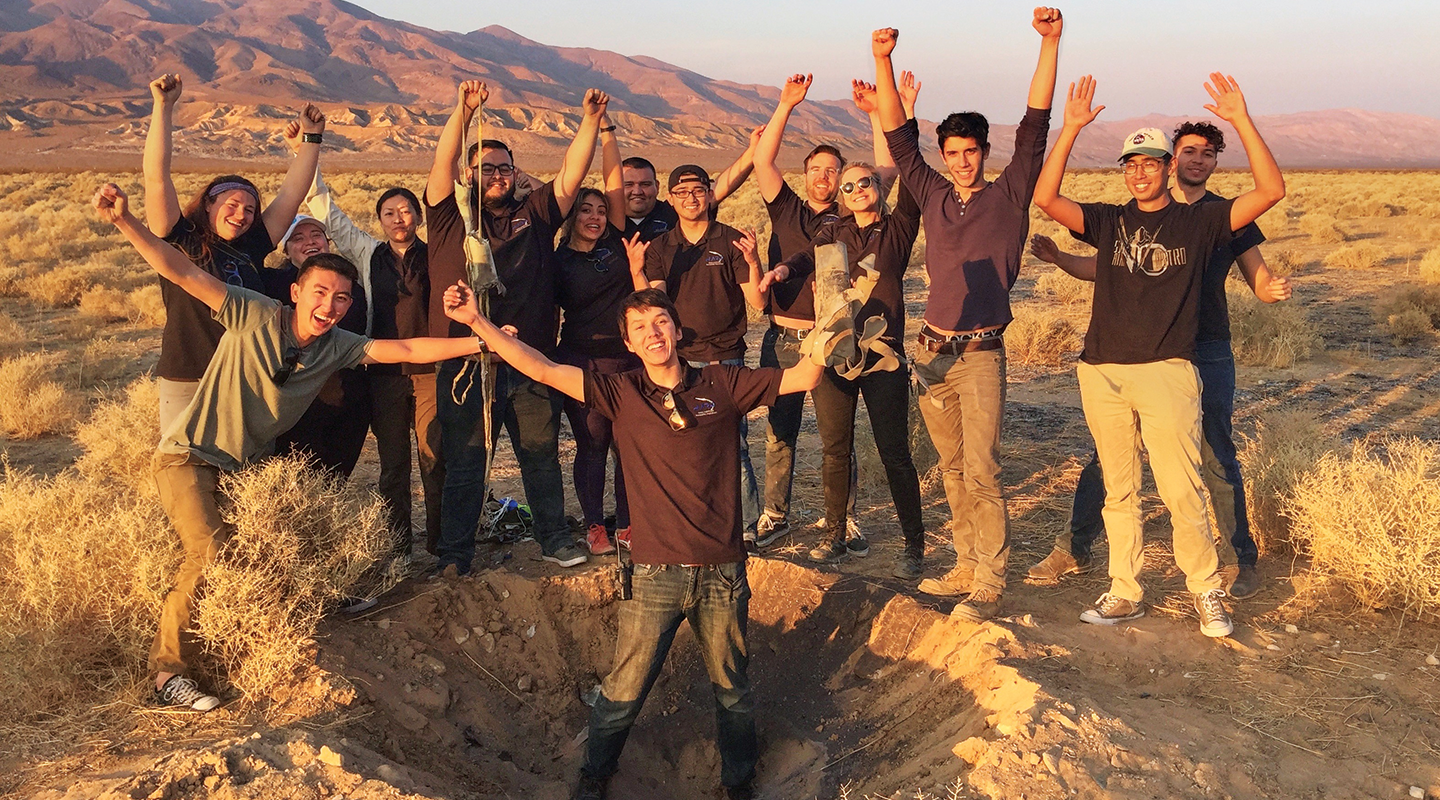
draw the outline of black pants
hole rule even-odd
[[[348,478],[358,462],[369,427],[372,403],[368,378],[363,370],[343,369],[332,375],[308,409],[291,429],[277,438],[275,452],[280,455],[297,452],[312,458],[319,467],[337,477]]]

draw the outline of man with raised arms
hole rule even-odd
[[[679,219],[674,205],[669,199],[662,201],[658,200],[659,186],[656,167],[644,157],[633,156],[622,161],[622,181],[626,210],[625,239],[630,240],[638,234],[641,242],[648,242],[658,238],[676,227]],[[737,160],[715,177],[710,213],[713,220],[719,203],[739,188],[751,174],[753,159],[759,138],[763,131],[763,125],[752,130],[747,148]]]
[[[1063,21],[1058,9],[1034,8],[1032,25],[1042,38],[1038,63],[1027,95],[1027,109],[1017,129],[1013,158],[993,183],[985,178],[989,125],[984,116],[974,112],[951,113],[936,130],[948,177],[928,166],[920,151],[918,126],[906,120],[890,59],[899,33],[893,29],[875,30],[872,41],[880,119],[902,181],[921,205],[926,237],[926,257],[930,287],[915,359],[921,411],[940,458],[957,557],[955,567],[941,578],[922,581],[919,588],[930,594],[967,597],[955,613],[974,620],[994,617],[1005,586],[1009,547],[1009,521],[1001,485],[999,457],[1005,390],[1004,328],[1012,319],[1008,295],[1018,276],[1028,231],[1028,209],[1044,154]],[[923,548],[906,546],[910,576],[921,575]]]
[[[1249,160],[1256,187],[1234,199],[1200,203],[1176,202],[1167,185],[1173,155],[1169,140],[1155,128],[1140,129],[1125,140],[1120,159],[1132,200],[1126,204],[1078,203],[1060,194],[1066,163],[1079,133],[1104,107],[1091,108],[1096,84],[1088,75],[1070,86],[1062,130],[1036,184],[1035,202],[1045,213],[1097,250],[1091,320],[1077,372],[1085,415],[1099,454],[1106,494],[1103,517],[1110,544],[1110,589],[1080,615],[1084,622],[1111,625],[1143,615],[1143,590],[1137,578],[1143,563],[1143,521],[1140,504],[1141,442],[1147,450],[1158,491],[1171,514],[1175,560],[1186,574],[1203,635],[1222,638],[1232,632],[1202,490],[1200,378],[1194,363],[1204,273],[1213,253],[1285,196],[1284,178],[1249,115],[1237,82],[1216,72],[1205,87],[1214,102],[1205,107],[1237,129]]]

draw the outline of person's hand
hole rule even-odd
[[[165,73],[155,79],[149,84],[153,100],[156,105],[166,107],[173,107],[180,97],[182,92],[182,79],[178,73]]]
[[[898,40],[898,29],[890,28],[883,28],[872,31],[872,54],[877,58],[887,58],[891,56]]]
[[[748,149],[753,152],[756,148],[766,128],[766,124],[760,124],[753,129],[749,137]]]
[[[763,295],[768,293],[774,284],[783,282],[789,278],[789,267],[783,263],[778,265],[763,274],[757,288],[759,292]]]
[[[1040,261],[1054,265],[1058,264],[1061,252],[1054,240],[1050,237],[1037,233],[1032,235],[1030,241],[1030,252]]]
[[[443,298],[443,307],[445,315],[452,320],[468,327],[474,324],[480,317],[477,300],[474,293],[464,281],[459,281],[445,290]]]
[[[128,214],[128,199],[124,192],[114,183],[106,183],[97,190],[92,201],[102,221],[113,225]]]
[[[1289,300],[1292,296],[1293,290],[1288,277],[1277,277],[1271,278],[1260,298],[1264,302],[1271,303]]]
[[[803,102],[813,81],[813,76],[809,74],[796,74],[787,79],[781,90],[779,104],[793,109],[793,108]]]
[[[913,72],[906,70],[902,72],[897,90],[901,99],[902,107],[906,114],[907,118],[914,118],[916,100],[922,85]]]
[[[1064,126],[1069,127],[1083,127],[1091,123],[1106,106],[1092,107],[1096,86],[1096,82],[1089,74],[1081,77],[1078,83],[1071,83],[1068,91],[1064,114]]]
[[[301,126],[298,120],[291,120],[286,125],[282,133],[284,140],[293,152],[298,152],[301,143]]]
[[[299,114],[298,121],[302,133],[317,134],[323,133],[326,125],[326,119],[322,111],[313,104],[307,103]]]
[[[1048,39],[1057,39],[1061,36],[1063,25],[1063,18],[1059,9],[1046,7],[1036,7],[1033,13],[1032,25],[1041,36]]]
[[[879,112],[876,98],[876,85],[860,80],[852,80],[852,99],[857,108],[863,113],[870,116]]]
[[[643,276],[644,266],[645,255],[651,243],[640,240],[641,236],[638,232],[630,238],[622,240],[626,250],[632,276]]]
[[[1214,102],[1207,104],[1203,107],[1223,120],[1232,124],[1248,116],[1248,109],[1242,92],[1233,78],[1222,73],[1216,72],[1210,75],[1210,82],[1205,83],[1205,88]]]
[[[488,87],[484,82],[477,80],[467,80],[461,82],[457,88],[457,107],[464,108],[472,112],[481,107],[488,99]]]
[[[747,228],[740,231],[742,235],[735,243],[735,245],[750,266],[758,268],[759,263],[756,234],[754,230]]]
[[[586,117],[597,117],[606,111],[610,99],[607,93],[597,89],[592,88],[586,90],[582,104],[583,112]]]

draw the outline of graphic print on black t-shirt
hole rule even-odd
[[[1138,271],[1153,277],[1162,276],[1171,265],[1180,266],[1187,264],[1186,247],[1170,249],[1158,241],[1163,225],[1152,231],[1147,231],[1142,224],[1134,232],[1128,231],[1125,219],[1120,217],[1111,263],[1125,266],[1132,274]]]

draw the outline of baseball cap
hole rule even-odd
[[[282,251],[299,225],[306,224],[312,224],[316,226],[328,237],[328,229],[322,221],[312,216],[301,214],[296,216],[279,241],[279,247]]]
[[[1155,158],[1171,157],[1173,153],[1169,139],[1159,128],[1148,127],[1137,130],[1126,138],[1119,161],[1123,162],[1132,155],[1143,155]]]
[[[698,180],[708,187],[710,183],[709,175],[703,168],[697,165],[690,164],[680,166],[674,169],[669,173],[667,190],[673,190],[682,180]]]

